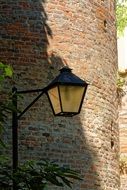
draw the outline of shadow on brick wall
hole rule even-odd
[[[2,14],[2,23],[0,32],[2,37],[1,44],[1,61],[12,65],[14,69],[14,78],[10,82],[11,86],[16,85],[20,89],[32,89],[44,87],[58,74],[58,70],[66,64],[63,59],[52,50],[48,50],[50,46],[49,41],[53,40],[53,32],[48,23],[47,24],[48,18],[45,8],[45,1],[40,0],[12,1],[3,1],[1,2]],[[88,134],[88,128],[86,123],[86,129],[84,126],[86,122],[82,122],[85,113],[84,109],[81,116],[76,116],[72,118],[62,118],[54,117],[51,111],[48,101],[46,97],[42,97],[22,118],[19,124],[19,152],[20,162],[29,159],[50,159],[64,166],[68,166],[80,172],[84,180],[74,184],[73,189],[77,190],[81,189],[86,190],[100,190],[100,180],[97,168],[98,159],[96,151],[93,151],[90,146],[91,142],[88,142],[88,139],[86,135],[86,130]],[[19,108],[21,109],[30,103],[36,94],[26,96],[19,100]],[[5,138],[7,142],[11,143],[10,128]],[[62,190],[64,188],[57,188]]]

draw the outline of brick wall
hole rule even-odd
[[[119,111],[119,126],[120,134],[119,132],[120,136],[120,155],[121,159],[120,164],[124,165],[123,166],[123,172],[122,172],[120,177],[121,185],[121,190],[126,190],[127,188],[127,93],[126,95],[127,90],[127,86],[126,82],[125,83],[125,85],[123,87],[123,96],[121,100],[121,105]],[[125,80],[125,82],[127,79],[125,77]]]
[[[120,151],[121,155],[126,156],[127,156],[127,97],[126,93],[127,91],[127,87],[126,83],[125,81],[125,86],[124,84],[123,89],[123,95],[121,99],[121,105],[119,109],[119,118],[120,134]],[[127,80],[125,77],[125,80],[126,81],[126,79]]]
[[[126,190],[127,188],[127,175],[121,175],[120,179],[121,183],[121,190]]]
[[[118,154],[119,147],[118,142],[117,108],[116,87],[117,54],[116,45],[116,33],[115,22],[114,1],[110,0],[89,1],[75,0],[66,1],[56,0],[31,0],[16,0],[1,0],[1,6],[0,4],[2,23],[0,30],[2,38],[1,41],[1,61],[11,64],[14,69],[14,78],[10,82],[11,86],[15,85],[20,89],[27,89],[44,87],[58,73],[58,69],[67,64],[72,68],[74,73],[78,75],[83,79],[90,81],[90,83],[84,103],[81,114],[72,118],[55,118],[52,113],[47,98],[44,96],[23,116],[19,123],[19,155],[20,161],[30,159],[40,159],[44,158],[56,161],[62,165],[69,166],[74,169],[79,170],[84,180],[80,182],[76,182],[73,187],[74,190],[115,190],[119,189]],[[35,95],[30,95],[23,98],[19,98],[19,109],[23,109],[32,99]],[[5,137],[6,142],[11,143],[10,130]]]

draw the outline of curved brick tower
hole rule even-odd
[[[54,117],[47,99],[44,95],[23,117],[19,123],[19,156],[20,160],[48,158],[62,165],[70,167],[77,170],[81,173],[84,180],[80,182],[76,182],[73,187],[73,190],[119,190],[118,153],[119,149],[118,142],[117,108],[116,87],[116,79],[117,61],[116,38],[114,0],[68,0],[15,0],[1,0],[1,17],[2,23],[0,28],[1,36],[1,61],[12,65],[14,69],[14,79],[10,82],[12,86],[16,85],[18,89],[27,89],[40,88],[46,86],[56,75],[61,67],[66,64],[73,69],[73,73],[90,82],[86,97],[81,114],[72,118]],[[34,99],[34,94],[19,99],[19,105],[20,109],[29,104],[30,100]],[[10,130],[6,138],[11,144]]]

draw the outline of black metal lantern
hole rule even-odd
[[[84,81],[72,73],[70,68],[66,67],[65,67],[60,70],[60,74],[48,85],[47,89],[47,93],[52,109],[55,116],[73,116],[80,113],[83,101],[87,88],[88,84]]]

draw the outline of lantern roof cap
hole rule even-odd
[[[48,88],[52,88],[51,87],[61,84],[59,85],[69,85],[80,86],[84,86],[88,85],[87,82],[86,82],[83,80],[79,78],[79,77],[72,73],[71,69],[68,67],[67,66],[63,67],[61,70],[60,68],[60,73],[48,86]]]
[[[61,72],[59,73],[67,72],[71,72],[73,70],[67,66],[62,67],[59,71]]]

